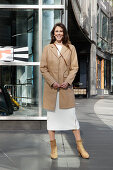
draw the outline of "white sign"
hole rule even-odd
[[[0,61],[13,61],[13,48],[9,47],[2,47],[4,48],[0,47]]]

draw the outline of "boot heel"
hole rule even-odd
[[[78,154],[80,158],[81,156],[80,152],[79,151]]]
[[[76,141],[78,153],[79,153],[79,156],[85,159],[89,159],[89,155],[87,151],[85,149],[82,143],[82,140],[78,140],[80,141]]]

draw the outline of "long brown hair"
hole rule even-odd
[[[53,28],[51,32],[51,39],[50,44],[53,44],[56,40],[55,36],[54,35],[55,28],[58,26],[62,28],[63,30],[63,35],[64,33],[63,37],[62,42],[65,46],[69,48],[69,44],[71,44],[70,39],[69,41],[69,36],[66,28],[64,24],[60,23],[56,23]]]

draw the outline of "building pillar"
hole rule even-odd
[[[93,44],[91,44],[90,57],[90,66],[89,73],[90,71],[89,76],[90,87],[89,85],[90,88],[89,91],[90,95],[89,93],[90,96],[95,95],[96,95],[96,46]]]

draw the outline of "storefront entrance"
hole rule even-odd
[[[110,71],[111,69],[110,65],[110,61],[98,56],[97,55],[96,62],[96,84],[97,94],[100,95],[109,94],[110,92],[110,83],[111,75]]]

